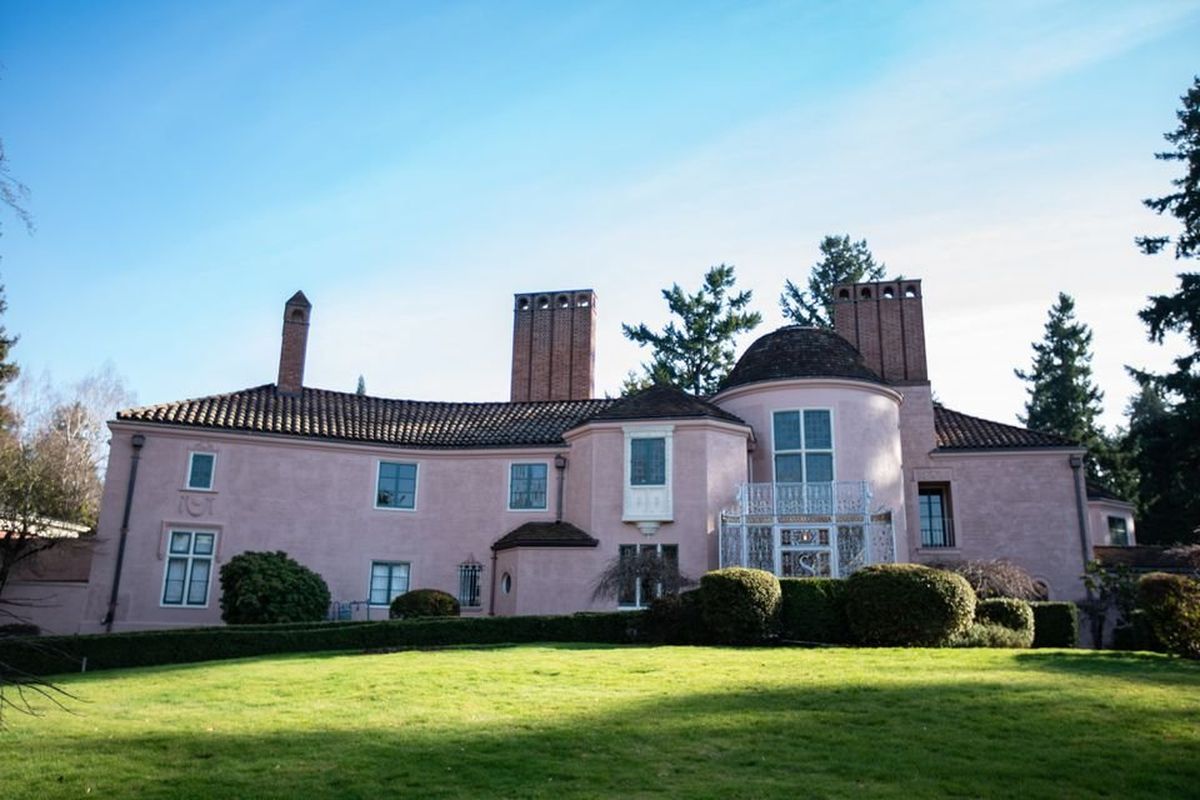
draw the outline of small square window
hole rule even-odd
[[[527,463],[510,465],[509,498],[509,510],[542,510],[547,508],[547,465],[543,463]]]
[[[412,463],[380,462],[378,470],[376,504],[377,508],[414,509],[417,478],[417,465]]]
[[[198,490],[211,490],[213,485],[215,462],[215,454],[194,452],[190,454],[187,488]]]

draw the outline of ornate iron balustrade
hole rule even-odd
[[[870,489],[867,481],[837,481],[816,483],[747,483],[739,487],[737,508],[729,510],[742,516],[775,516],[862,516],[870,513]]]

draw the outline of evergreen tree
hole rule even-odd
[[[1102,392],[1093,384],[1090,351],[1092,333],[1088,326],[1078,321],[1074,314],[1075,305],[1072,297],[1060,291],[1056,302],[1050,309],[1043,340],[1032,344],[1034,355],[1030,371],[1014,370],[1017,377],[1026,382],[1029,396],[1021,422],[1032,429],[1061,435],[1088,447],[1088,478],[1108,484],[1100,464],[1107,460],[1108,443],[1096,420],[1101,412]]]
[[[822,257],[811,269],[806,292],[788,279],[779,300],[783,316],[799,325],[833,328],[832,313],[834,287],[840,284],[882,280],[886,272],[886,265],[875,261],[865,239],[853,243],[848,235],[824,237],[819,247]]]
[[[652,347],[651,362],[642,365],[643,378],[630,374],[623,387],[623,394],[651,384],[670,384],[696,395],[713,394],[734,364],[735,341],[737,334],[751,330],[761,323],[761,313],[746,311],[753,293],[749,290],[731,293],[735,283],[734,266],[722,264],[708,269],[701,288],[695,294],[686,294],[677,283],[662,292],[670,311],[678,320],[671,320],[660,333],[651,332],[644,323],[634,326],[622,324],[624,336],[640,345]]]
[[[358,378],[355,393],[357,395],[366,395],[366,384],[364,376],[360,375]]]
[[[1187,343],[1184,354],[1174,360],[1174,370],[1162,375],[1130,370],[1142,388],[1141,400],[1148,396],[1157,398],[1151,410],[1140,409],[1140,420],[1131,416],[1130,433],[1139,452],[1137,460],[1141,468],[1139,540],[1165,542],[1200,542],[1200,272],[1178,273],[1179,287],[1174,294],[1153,296],[1139,315],[1148,328],[1150,340],[1161,344],[1168,333],[1181,334]],[[1200,255],[1200,77],[1196,77],[1182,100],[1182,107],[1177,113],[1179,127],[1163,136],[1174,149],[1156,154],[1156,159],[1184,162],[1184,175],[1171,181],[1176,191],[1162,197],[1147,199],[1144,204],[1157,213],[1173,215],[1183,228],[1177,236],[1158,235],[1139,238],[1137,244],[1146,254],[1158,254],[1173,242],[1175,260],[1193,259]]]
[[[17,341],[17,336],[8,336],[4,327],[0,324],[0,431],[6,431],[11,429],[15,421],[15,416],[10,408],[6,395],[7,386],[18,377],[19,368],[9,357],[10,351]],[[7,303],[4,293],[4,286],[0,284],[0,317],[7,309]]]

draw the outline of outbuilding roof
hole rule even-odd
[[[854,346],[832,330],[794,325],[780,328],[761,337],[751,344],[721,385],[722,390],[742,385],[764,381],[800,378],[840,378],[882,383],[882,378],[866,365],[861,355]]]
[[[493,551],[498,551],[521,547],[597,547],[599,541],[574,525],[565,521],[545,522],[534,521],[525,523],[499,539],[492,546]]]
[[[1079,448],[1078,444],[1061,436],[983,419],[947,409],[939,404],[934,404],[936,445],[939,450],[1023,449],[1056,448]]]

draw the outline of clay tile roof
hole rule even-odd
[[[751,344],[721,385],[722,389],[763,381],[797,378],[846,378],[883,384],[882,379],[864,363],[862,356],[851,344],[832,330],[792,325],[780,328],[761,337]]]
[[[1075,448],[1080,446],[1065,437],[983,419],[947,409],[938,404],[934,404],[936,441],[938,449],[945,450],[1011,449],[1068,447]]]
[[[217,430],[289,435],[420,448],[472,448],[556,445],[563,442],[562,434],[617,402],[608,399],[510,403],[462,403],[397,400],[308,388],[296,396],[279,393],[273,383],[230,393],[118,411],[117,420],[200,427]]]
[[[599,541],[579,528],[567,522],[527,522],[499,539],[492,546],[493,551],[497,551],[521,547],[596,547]]]
[[[595,415],[592,421],[676,418],[699,418],[708,417],[741,424],[745,424],[743,420],[707,401],[689,394],[675,387],[659,385],[651,387],[632,395],[619,399]]]

